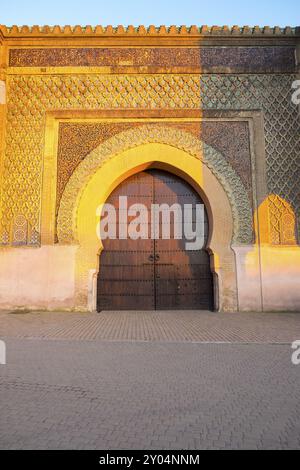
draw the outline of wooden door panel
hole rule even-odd
[[[167,279],[164,279],[156,280],[156,296],[158,297],[172,295],[174,296],[177,295],[177,282],[175,278],[171,278]]]
[[[173,295],[161,295],[157,297],[156,306],[156,310],[176,310],[180,309],[180,305],[179,303],[176,295],[172,294]]]
[[[153,200],[153,177],[146,173],[138,173],[124,182],[112,193],[107,202],[113,205],[116,211],[117,239],[108,239],[103,241],[104,250],[101,255],[98,282],[98,310],[120,310],[155,309],[154,280],[154,263],[153,259],[154,243],[150,238],[145,240],[119,239],[120,229],[127,233],[127,219],[125,225],[121,225],[123,213],[120,209],[119,196],[127,196],[127,207],[137,203],[145,205],[147,216]],[[128,222],[132,222],[134,217],[129,217]]]
[[[114,266],[112,265],[118,266],[122,266],[126,265],[134,267],[135,266],[143,266],[144,264],[148,264],[154,260],[149,260],[150,256],[153,258],[153,250],[145,251],[117,251],[117,250],[109,252],[104,250],[101,255],[101,268],[107,267]]]
[[[182,310],[212,310],[213,308],[212,299],[210,295],[203,295],[199,296],[198,294],[186,294],[182,295],[177,295],[175,302],[176,302],[176,307],[173,309]]]
[[[161,264],[156,263],[155,265],[155,269],[156,279],[164,280],[165,279],[176,279],[177,277],[175,272],[176,266],[175,266],[172,264]]]
[[[160,251],[156,249],[156,254],[157,264],[168,264],[170,261],[170,255],[172,260],[176,260],[176,265],[181,268],[182,264],[192,264],[190,265],[197,264],[205,264],[205,265],[209,264],[209,255],[205,252],[206,257],[202,256],[204,250],[195,251],[172,250],[171,255],[169,250]]]
[[[121,310],[155,310],[154,296],[152,292],[152,294],[148,296],[145,295],[141,296],[135,295],[137,294],[131,295],[107,296],[103,294],[98,296],[98,303],[97,307],[98,311],[107,310],[112,310],[116,311]]]
[[[108,253],[108,251],[113,252],[115,251],[119,253],[120,252],[127,251],[130,255],[132,252],[133,256],[135,253],[146,252],[150,254],[154,252],[154,245],[153,240],[149,239],[144,240],[142,239],[135,240],[131,239],[121,240],[114,240],[108,239],[102,244],[106,247],[104,248]]]
[[[117,281],[119,282],[124,281],[128,281],[132,279],[136,279],[144,281],[154,278],[153,277],[154,264],[136,265],[128,264],[130,265],[122,265],[118,266],[112,265],[103,265],[100,269],[100,274],[102,281]]]
[[[196,264],[183,264],[179,267],[177,267],[178,274],[177,275],[177,279],[187,280],[190,279],[195,279],[201,281],[209,277],[211,277],[211,272],[209,268],[210,267],[206,265]]]
[[[139,296],[146,295],[153,295],[153,280],[134,279],[136,280],[121,280],[112,279],[106,280],[102,279],[100,290],[100,294],[116,296],[121,295],[135,295]]]
[[[213,294],[212,275],[210,269],[209,255],[204,249],[195,251],[185,251],[187,239],[174,240],[174,218],[171,214],[170,240],[132,239],[103,240],[104,249],[101,255],[98,282],[98,310],[117,310],[178,309],[211,309],[213,305]],[[141,227],[147,229],[148,236],[151,236],[151,204],[194,204],[203,203],[199,196],[187,183],[173,175],[159,170],[150,170],[135,175],[124,182],[112,193],[107,202],[113,204],[117,212],[117,224],[120,229],[119,208],[119,196],[127,196],[128,206],[139,203],[146,206],[146,213],[145,224]],[[168,220],[161,216],[160,221],[160,235]],[[208,239],[208,219],[205,211],[205,239]],[[196,212],[194,208],[192,215],[194,224],[196,219]],[[135,217],[129,217],[128,222],[132,222]],[[142,228],[135,222],[137,229]]]
[[[124,195],[122,190],[122,195],[120,192],[120,194],[109,199],[109,203],[113,205],[118,213],[122,213],[122,210],[125,206],[124,201],[120,200],[120,196],[127,196],[126,205],[129,207],[134,204],[141,204],[148,208],[150,208],[153,201],[153,197],[152,194],[147,195],[134,195],[128,196],[125,193]]]
[[[201,282],[205,279],[178,279],[177,282],[177,287],[179,295],[193,294],[201,296],[204,295],[210,295],[211,293],[211,287],[213,287],[209,285],[204,282]]]
[[[129,197],[133,196],[136,197],[141,197],[152,196],[153,188],[153,179],[149,173],[145,172],[142,172],[129,178],[120,184],[113,192],[109,197],[110,200],[119,196],[119,195],[123,195]]]

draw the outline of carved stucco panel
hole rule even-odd
[[[220,152],[205,144],[190,134],[181,130],[160,126],[146,125],[122,132],[107,140],[88,155],[75,170],[66,187],[61,200],[59,212],[57,229],[59,242],[64,243],[73,243],[76,230],[76,207],[81,194],[92,175],[108,160],[114,156],[126,150],[148,143],[161,143],[173,146],[185,151],[194,157],[203,161],[218,179],[224,188],[231,203],[234,226],[233,243],[253,243],[252,218],[252,209],[244,186],[237,174]]]

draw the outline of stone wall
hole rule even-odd
[[[300,122],[297,106],[292,103],[292,84],[299,76],[295,58],[299,55],[299,30],[272,28],[164,28],[101,28],[21,28],[0,26],[0,139],[1,161],[0,244],[3,261],[0,279],[9,279],[6,274],[11,259],[9,288],[5,280],[3,295],[12,296],[14,278],[18,278],[22,286],[22,270],[18,273],[18,260],[28,264],[31,251],[47,244],[60,247],[57,231],[57,219],[64,190],[78,165],[103,143],[120,142],[127,131],[141,132],[146,124],[150,135],[152,126],[173,129],[185,142],[177,145],[184,150],[193,139],[220,155],[218,173],[221,184],[228,184],[230,197],[237,199],[237,216],[233,209],[234,227],[232,242],[236,256],[240,309],[300,308],[300,303],[289,278],[299,279],[296,264],[300,231]],[[27,297],[26,305],[51,307],[51,294],[42,302],[48,278],[35,251],[31,261],[40,275],[41,283],[36,302]],[[76,303],[71,294],[76,289],[70,280],[65,308],[76,308]],[[45,212],[51,223],[51,237],[42,222]],[[49,198],[45,193],[49,178],[54,189]],[[235,181],[241,186],[244,197],[238,198]],[[276,287],[277,297],[271,297],[272,286]],[[281,262],[272,262],[276,252]],[[64,299],[60,301],[52,304],[64,306]],[[41,259],[48,259],[45,251]],[[8,305],[5,298],[0,305]]]

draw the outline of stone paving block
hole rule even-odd
[[[79,449],[136,449],[276,448],[281,449],[300,448],[300,403],[298,398],[300,386],[300,368],[291,364],[291,341],[300,338],[300,314],[214,314],[202,312],[155,313],[151,312],[110,312],[99,315],[75,313],[66,315],[61,313],[30,313],[23,317],[0,313],[0,338],[7,341],[8,365],[0,367],[0,448]],[[116,342],[109,325],[119,321],[123,326]],[[140,314],[148,328],[136,329]],[[217,344],[220,338],[229,340],[234,336],[234,343]],[[202,343],[209,333],[212,343]],[[172,315],[176,315],[176,328],[172,323]],[[172,341],[166,326],[171,325]],[[193,330],[189,330],[189,321],[193,321]],[[152,333],[151,338],[145,334],[147,329]],[[142,336],[148,341],[139,341]]]

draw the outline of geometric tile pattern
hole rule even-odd
[[[286,201],[278,196],[273,194],[269,196],[268,200],[269,204],[269,215],[271,228],[270,235],[271,239],[271,243],[275,245],[283,244],[288,245],[293,245],[296,243],[295,230],[295,217],[294,212]]]
[[[71,109],[82,110],[111,108],[116,109],[136,108],[149,109],[178,109],[229,110],[250,110],[259,109],[264,112],[268,192],[277,194],[288,202],[296,212],[298,223],[298,234],[300,230],[300,196],[298,187],[300,178],[300,123],[297,107],[291,101],[291,85],[296,78],[295,74],[201,75],[83,75],[67,76],[62,75],[42,76],[15,75],[7,78],[8,89],[6,151],[4,162],[2,210],[3,208],[0,232],[0,243],[7,243],[7,237],[11,237],[14,218],[21,215],[26,218],[28,225],[28,239],[31,244],[39,244],[42,174],[44,144],[45,118],[47,110]]]

